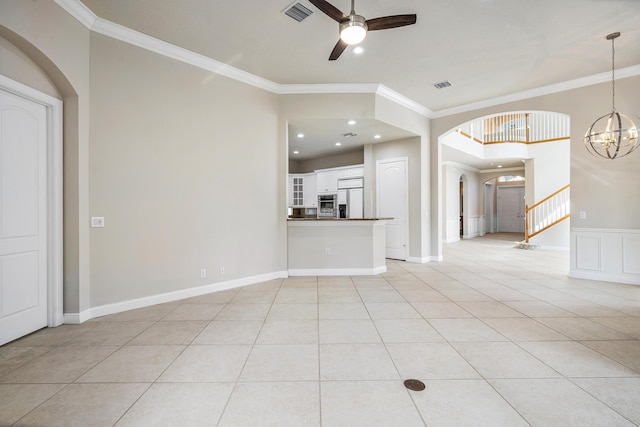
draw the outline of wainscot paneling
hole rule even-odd
[[[640,230],[618,229],[571,229],[571,261],[569,277],[571,277],[640,285]]]

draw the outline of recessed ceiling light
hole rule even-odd
[[[336,142],[335,145],[337,146],[341,146],[342,145],[341,142]]]
[[[304,136],[304,134],[302,133],[298,133],[297,136],[299,138],[303,138]]]
[[[355,125],[356,123],[356,121],[354,120],[349,120],[348,123],[350,125]]]
[[[375,139],[380,139],[381,137],[381,135],[377,134],[375,135],[374,136]]]
[[[353,51],[354,53],[360,55],[358,54],[362,54],[364,52],[364,48],[360,47],[362,46],[358,46],[353,49]]]
[[[504,167],[501,165],[496,166],[499,168],[500,168]]]
[[[299,154],[299,151],[293,151],[293,154]]]

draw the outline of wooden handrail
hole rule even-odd
[[[459,132],[461,135],[473,140],[473,141],[477,142],[481,144],[484,142],[462,131],[459,131]]]
[[[462,131],[458,131],[459,134],[481,144],[486,145],[505,143],[509,143],[514,144],[512,143],[529,144],[535,144],[551,142],[559,141],[569,139],[569,136],[549,139],[529,141],[514,141],[504,140],[485,142]]]
[[[567,184],[567,185],[558,190],[540,201],[530,207],[531,208],[526,207],[526,213],[548,200],[550,199],[561,192],[570,187],[570,184]]]
[[[531,211],[545,202],[569,188],[571,184],[567,184],[567,185],[558,190],[531,206],[525,205],[525,242],[528,243],[530,238],[552,227],[564,220],[570,217],[570,214],[567,214],[562,217],[555,220],[551,223],[540,229],[530,234],[529,229],[529,225],[530,221],[529,219]]]

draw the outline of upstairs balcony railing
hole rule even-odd
[[[556,113],[535,112],[531,113],[521,113],[507,114],[471,121],[458,128],[459,133],[481,144],[512,143],[522,143],[529,144],[555,141],[570,138],[569,117]]]

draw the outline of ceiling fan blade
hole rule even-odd
[[[324,0],[309,0],[312,4],[325,14],[339,23],[344,21],[348,19],[348,16],[346,15],[334,6]]]
[[[367,20],[366,22],[368,31],[373,31],[400,27],[415,24],[416,22],[416,14],[405,14],[403,15],[396,15],[376,18]]]
[[[339,57],[344,51],[348,45],[341,39],[340,39],[335,46],[330,55],[329,60],[329,61],[333,61],[339,58]]]

